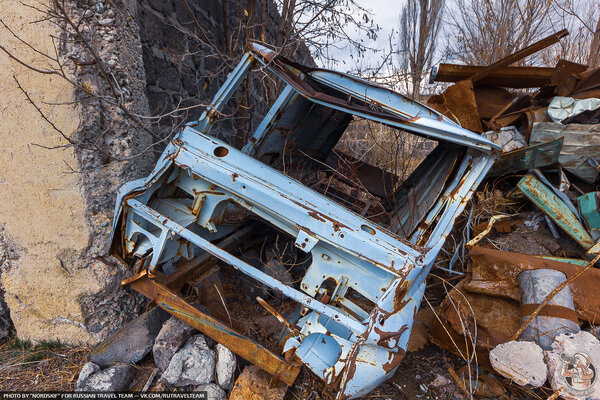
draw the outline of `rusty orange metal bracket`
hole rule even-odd
[[[201,311],[181,298],[167,287],[155,281],[144,271],[122,282],[123,285],[128,285],[134,290],[154,301],[160,307],[228,348],[239,356],[256,365],[288,385],[293,383],[300,370],[299,364],[293,361],[287,362],[273,352]]]

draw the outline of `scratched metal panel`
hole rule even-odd
[[[423,297],[426,277],[454,221],[495,160],[492,154],[498,146],[450,122],[425,106],[364,80],[322,70],[302,71],[302,67],[288,64],[271,54],[255,53],[246,55],[230,75],[194,129],[188,127],[170,142],[150,176],[127,184],[119,191],[113,228],[113,254],[135,261],[134,255],[144,255],[139,264],[150,279],[161,274],[160,267],[168,258],[185,253],[184,245],[191,244],[311,310],[297,322],[284,346],[284,351],[295,350],[298,357],[328,384],[340,384],[337,398],[353,398],[367,393],[393,374],[405,352],[416,312]],[[451,154],[425,164],[434,171],[417,171],[425,207],[418,214],[428,213],[413,241],[425,246],[415,245],[335,203],[275,169],[207,135],[225,103],[240,84],[256,59],[269,62],[268,69],[284,78],[288,84],[244,150],[248,154],[261,147],[263,152],[284,153],[288,145],[324,159],[354,115],[423,135],[481,150],[468,152],[458,161]],[[224,210],[232,201],[295,238],[294,245],[313,256],[298,289],[283,283],[210,242],[212,236],[221,232]],[[318,301],[322,283],[331,278],[337,285],[329,301]],[[351,289],[374,304],[367,307],[354,302],[346,293]],[[170,299],[185,308],[175,296]],[[252,361],[261,366],[261,356]],[[139,275],[128,282],[134,286]],[[450,179],[448,170],[456,170]],[[264,356],[274,359],[267,351]]]
[[[423,136],[454,143],[488,152],[492,152],[502,150],[500,146],[477,134],[461,127],[451,120],[434,110],[394,91],[359,78],[334,71],[318,69],[310,69],[287,61],[281,57],[277,57],[274,52],[263,46],[253,43],[250,47],[260,62],[282,79],[292,86],[304,97],[316,103],[365,118],[384,123]],[[337,96],[314,88],[307,77],[338,92]],[[298,76],[304,71],[303,80]]]
[[[557,196],[546,186],[532,174],[528,174],[520,180],[517,186],[525,195],[530,200],[556,223],[561,228],[586,249],[592,248],[594,242],[586,230],[573,213],[558,196]]]
[[[391,230],[408,239],[437,200],[444,189],[448,180],[453,172],[459,156],[463,154],[463,149],[441,144],[434,149],[403,184],[395,197],[396,208],[391,220]]]

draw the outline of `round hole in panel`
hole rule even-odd
[[[218,157],[223,157],[227,155],[229,151],[226,147],[222,146],[219,146],[214,149],[214,155]]]

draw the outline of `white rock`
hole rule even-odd
[[[82,368],[79,374],[78,379],[76,385],[76,387],[81,387],[84,381],[92,375],[100,371],[101,368],[96,364],[92,362],[87,362]]]
[[[153,357],[157,368],[161,371],[166,370],[172,357],[184,344],[191,336],[195,329],[186,323],[173,316],[164,324],[157,336],[153,346]]]
[[[546,362],[548,366],[548,380],[553,390],[563,389],[560,396],[565,399],[571,400],[580,399],[600,399],[600,385],[598,378],[600,363],[600,341],[593,335],[588,332],[582,331],[576,334],[567,333],[556,336],[551,350],[544,352]]]
[[[74,391],[93,391],[106,392],[123,391],[127,389],[131,381],[133,373],[133,366],[126,364],[117,364],[109,367],[103,370],[95,372],[80,382],[79,379]]]
[[[207,400],[226,400],[227,398],[226,393],[220,386],[216,384],[211,382],[211,383],[206,384],[196,387],[194,391],[199,392],[205,391],[207,395]]]
[[[496,372],[522,386],[529,385],[536,387],[542,386],[546,380],[547,372],[547,368],[544,362],[544,358],[543,351],[540,346],[535,343],[526,341],[513,341],[497,345],[489,354],[491,364]]]
[[[431,387],[436,388],[449,385],[451,383],[450,380],[439,374],[436,374],[435,379],[429,384]]]
[[[216,371],[217,383],[222,387],[226,389],[230,389],[232,385],[233,381],[233,376],[235,371],[236,365],[236,358],[233,352],[226,347],[220,344],[217,344],[216,349]]]
[[[161,382],[170,384],[175,386],[200,385],[208,383],[214,380],[215,372],[215,352],[209,348],[202,334],[190,338],[183,347],[172,358],[167,368],[161,377]]]

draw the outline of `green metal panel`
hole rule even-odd
[[[574,214],[560,198],[538,179],[533,174],[528,174],[520,180],[517,185],[527,198],[531,201],[546,214],[559,226],[587,250],[594,245],[594,242],[586,230]]]
[[[577,259],[558,257],[542,255],[537,255],[536,257],[562,262],[567,263],[573,264],[581,266],[586,266],[588,265],[590,261],[588,260]]]
[[[562,137],[553,141],[522,148],[507,153],[503,153],[499,160],[495,163],[489,175],[492,176],[500,176],[512,172],[525,170],[557,164],[563,143]]]
[[[591,192],[579,197],[577,200],[580,213],[585,223],[589,229],[600,229],[600,203],[599,199],[600,195],[600,192]]]

